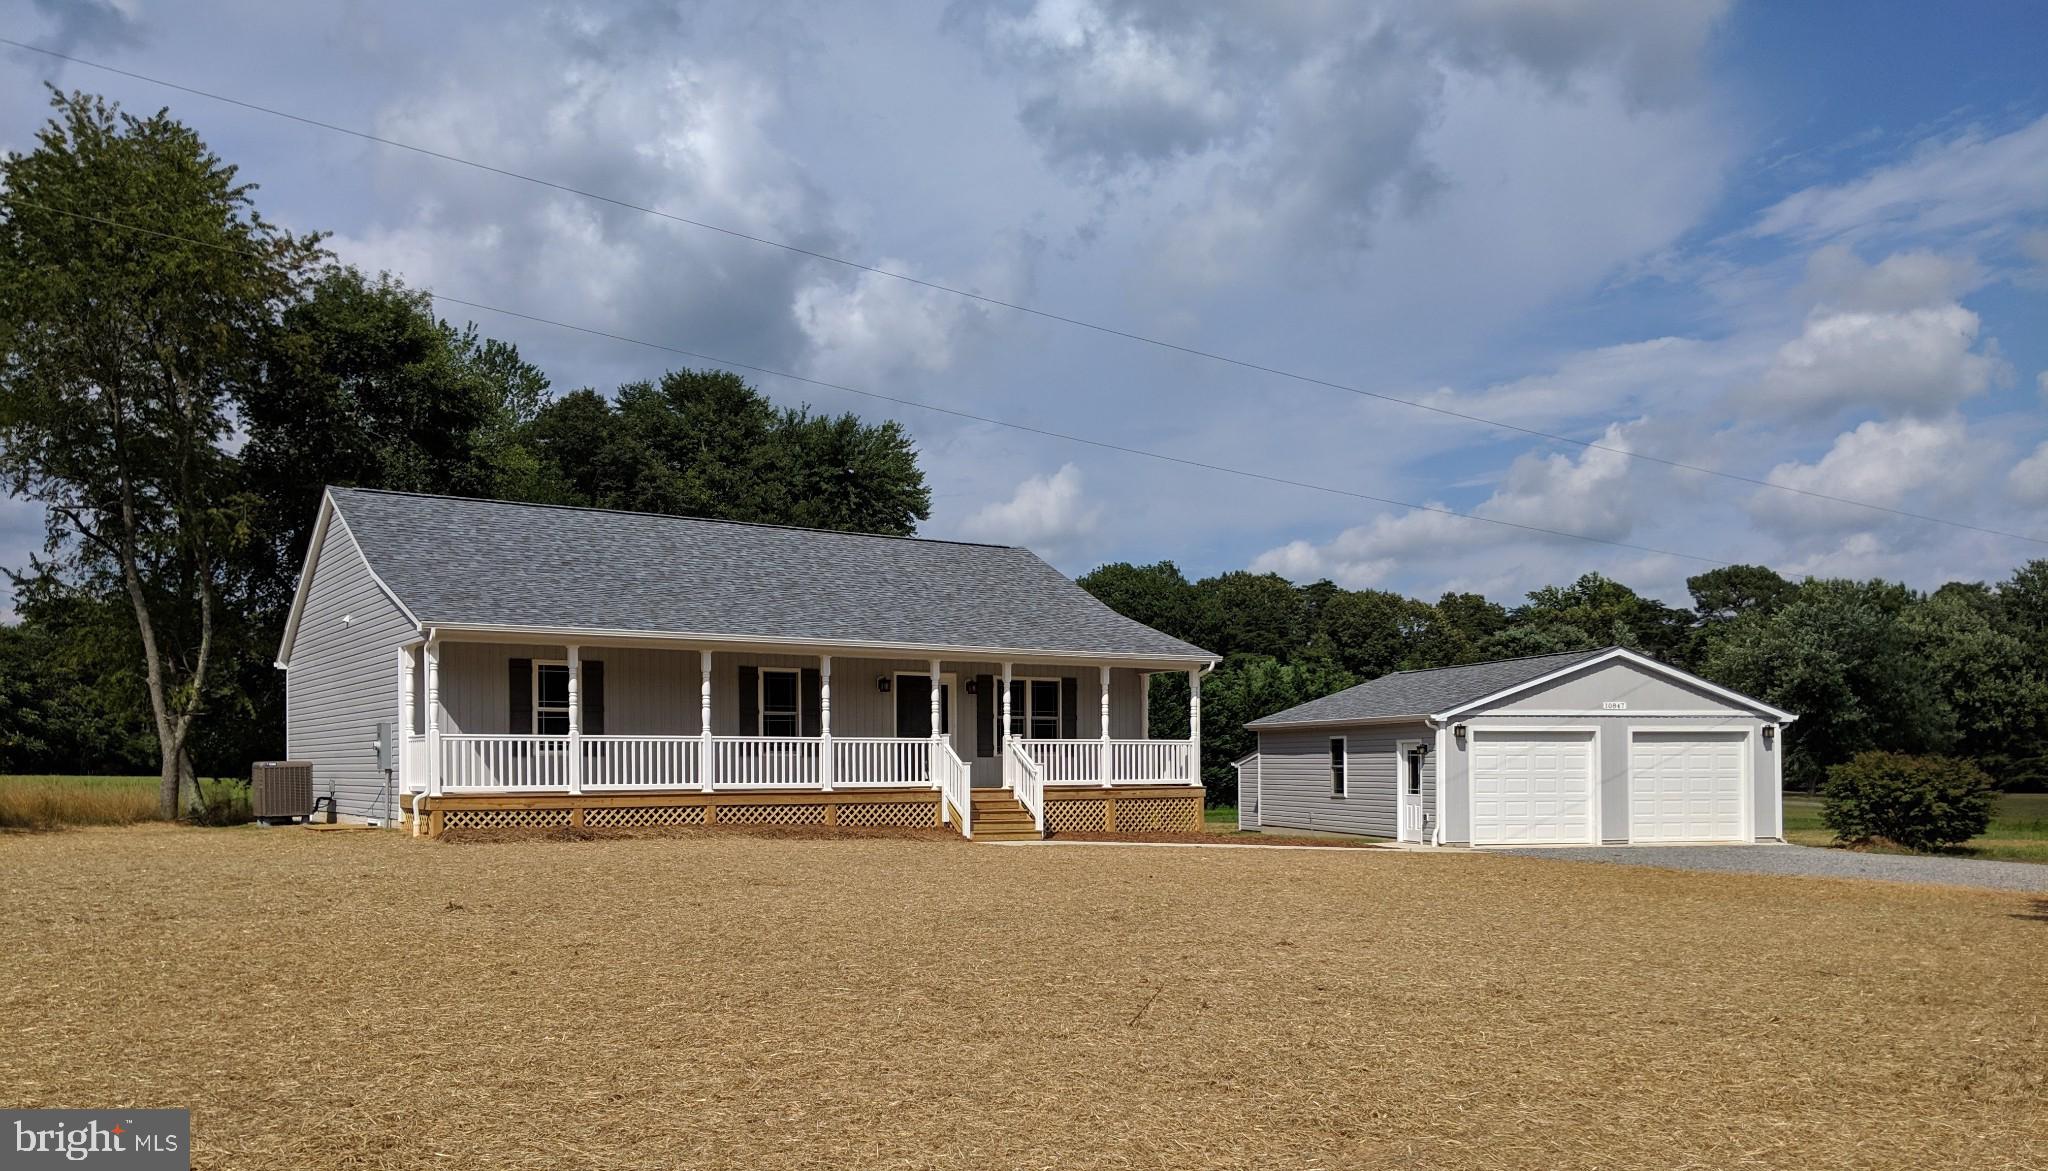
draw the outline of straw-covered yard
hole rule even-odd
[[[1498,857],[1378,852],[968,846],[946,841],[735,838],[431,845],[390,834],[143,827],[0,837],[0,1103],[193,1107],[198,1167],[1409,1168],[2037,1167],[2048,1158],[2048,906],[2024,896],[1844,882],[1687,874]]]

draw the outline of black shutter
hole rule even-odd
[[[819,668],[802,668],[800,681],[801,687],[801,735],[809,737],[819,737],[822,732],[821,699],[822,689],[822,676]]]
[[[1061,738],[1070,740],[1078,738],[1078,680],[1074,677],[1061,677]]]
[[[534,730],[532,699],[532,660],[528,658],[513,658],[508,660],[508,733],[516,735],[530,735]]]
[[[985,674],[974,676],[976,700],[976,726],[975,755],[985,758],[994,756],[996,714],[998,706],[994,676]]]
[[[737,668],[737,686],[739,722],[739,735],[756,736],[760,734],[758,676],[757,666],[742,665]]]
[[[580,699],[582,708],[581,731],[586,735],[601,736],[605,734],[605,687],[604,664],[601,660],[583,660],[580,665],[582,677]]]

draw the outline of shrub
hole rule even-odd
[[[1889,842],[1918,851],[1961,844],[1987,830],[1996,785],[1986,773],[1966,760],[1871,751],[1830,768],[1821,790],[1823,821],[1843,844]]]

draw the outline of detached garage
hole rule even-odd
[[[1797,716],[1620,647],[1391,674],[1246,725],[1258,735],[1258,752],[1240,763],[1240,819],[1245,828],[1293,828],[1359,833],[1420,843],[1474,846],[1776,841],[1782,837],[1780,730]]]

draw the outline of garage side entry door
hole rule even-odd
[[[1592,732],[1503,733],[1474,731],[1470,773],[1473,844],[1585,844],[1591,840],[1594,739]]]
[[[1630,838],[1632,842],[1746,840],[1743,803],[1745,736],[1741,733],[1635,733],[1630,749]]]

